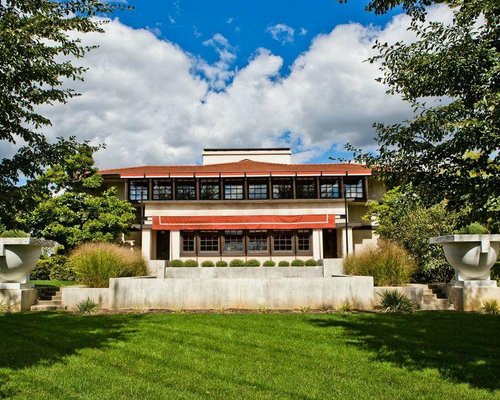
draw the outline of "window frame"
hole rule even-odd
[[[223,200],[244,200],[245,197],[244,182],[243,180],[224,180],[223,185]],[[227,197],[228,193],[227,190],[227,186],[236,187],[242,188],[241,189],[241,197]],[[239,190],[235,192],[235,193],[239,195]]]
[[[176,181],[175,188],[175,199],[179,201],[189,201],[196,200],[196,183],[194,179],[179,179]],[[192,187],[193,198],[180,198],[179,193],[179,188],[183,186],[188,187]]]
[[[168,179],[153,179],[152,182],[152,200],[172,200],[173,198],[173,185],[172,180]],[[168,184],[161,186],[159,186],[165,188],[169,187],[170,189],[170,197],[168,198],[161,198],[156,196],[155,189],[157,186],[154,184],[158,182],[163,182]]]
[[[137,180],[130,180],[128,183],[128,200],[134,202],[138,202],[145,201],[149,200],[150,195],[149,184],[149,180],[144,179],[140,180],[136,179]],[[135,189],[135,183],[140,183],[141,187],[145,188],[145,192],[146,196],[145,197],[143,196],[144,190],[141,190],[141,194],[140,198],[132,198],[133,186]]]
[[[320,199],[338,199],[342,196],[340,188],[341,184],[340,185],[340,180],[339,178],[331,177],[322,177],[321,179],[320,177],[319,189],[319,193]],[[323,196],[324,193],[330,193],[330,191],[323,191],[323,185],[332,185],[333,190],[336,186],[336,191],[337,195],[335,196]]]
[[[293,179],[284,177],[283,178],[279,177],[281,178],[273,178],[271,184],[271,191],[272,199],[275,200],[286,200],[293,199]],[[284,185],[289,185],[289,193],[288,197],[276,197],[275,194],[275,186],[286,186]],[[288,181],[288,183],[283,183],[281,182],[286,182],[284,181]]]
[[[200,188],[199,199],[202,200],[207,200],[211,201],[216,200],[221,200],[220,180],[216,179],[201,179],[199,184]],[[205,186],[209,186],[216,187],[217,189],[217,197],[215,198],[204,198],[203,195],[203,187]]]

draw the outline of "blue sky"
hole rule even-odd
[[[135,10],[117,13],[104,27],[104,33],[90,33],[81,38],[84,44],[100,46],[76,62],[86,69],[84,82],[68,81],[66,85],[81,94],[67,103],[41,107],[41,112],[53,122],[45,133],[51,138],[73,135],[95,144],[106,143],[106,149],[97,153],[96,162],[101,169],[140,165],[200,163],[202,148],[231,147],[292,147],[294,163],[331,162],[330,157],[348,157],[345,148],[346,142],[370,152],[376,149],[374,122],[395,123],[411,117],[411,109],[397,96],[387,96],[385,86],[375,81],[381,74],[378,65],[367,63],[366,59],[374,55],[373,45],[375,40],[390,42],[413,39],[407,29],[411,19],[397,10],[381,17],[364,11],[365,2],[353,0],[344,5],[332,0],[297,1],[289,0],[187,0],[165,1],[128,0]],[[451,20],[450,9],[440,5],[429,10],[429,19]]]
[[[401,10],[396,9],[385,15],[376,15],[365,10],[366,1],[352,0],[343,5],[335,0],[181,0],[170,1],[149,0],[128,0],[128,4],[134,7],[134,11],[121,12],[117,14],[122,22],[134,28],[147,28],[154,32],[158,37],[174,42],[187,51],[200,56],[209,62],[216,62],[217,53],[203,43],[217,33],[222,34],[234,46],[236,55],[235,66],[242,68],[259,47],[263,47],[282,57],[284,61],[282,73],[286,75],[289,67],[297,57],[309,47],[313,38],[319,34],[330,33],[335,26],[354,22],[366,25],[370,24],[382,26]],[[272,27],[281,24],[293,30],[293,37],[288,36],[287,32],[279,29],[273,38]]]

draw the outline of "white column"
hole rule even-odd
[[[349,243],[346,243],[346,228],[344,227],[339,231],[341,232],[342,244],[342,256],[346,258],[347,254],[352,255],[353,253],[353,239],[352,228],[347,228],[347,242]]]
[[[316,261],[323,258],[323,233],[322,229],[314,229],[312,233],[312,243],[313,257]]]
[[[170,231],[170,260],[180,259],[180,231]]]
[[[147,261],[151,260],[151,256],[152,248],[151,250],[152,241],[152,237],[153,231],[150,229],[143,228],[142,233],[141,249],[143,256]]]

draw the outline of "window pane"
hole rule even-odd
[[[266,231],[250,231],[248,237],[248,252],[268,252],[268,235]]]
[[[129,185],[129,199],[133,201],[147,200],[148,198],[148,188],[149,184],[148,181],[131,181]]]
[[[199,238],[200,236],[200,252],[218,252],[219,250],[219,237],[218,232],[201,232]]]
[[[182,239],[182,248],[183,252],[194,252],[195,250],[195,237],[194,232],[183,232],[181,233]]]
[[[224,252],[243,252],[243,231],[239,230],[224,231]]]
[[[200,199],[205,200],[216,200],[220,199],[219,191],[219,185],[218,181],[203,181],[201,182],[200,191]]]
[[[153,183],[153,199],[156,200],[168,200],[172,199],[172,186],[170,181],[160,180],[154,180]]]
[[[274,237],[274,242],[273,249],[274,251],[283,252],[291,252],[292,250],[292,233],[290,232],[275,232]]]
[[[176,184],[176,200],[195,200],[196,197],[195,186],[194,182],[190,181],[178,181]]]
[[[363,198],[364,196],[364,190],[363,179],[360,179],[356,181],[349,181],[345,182],[346,197],[349,198]]]
[[[273,199],[288,199],[292,197],[292,187],[291,180],[287,179],[288,180],[273,180],[272,188],[273,190]]]
[[[299,230],[297,234],[297,241],[298,251],[310,251],[310,231],[304,230]]]
[[[296,192],[297,198],[316,198],[316,188],[315,181],[312,179],[307,179],[301,180],[303,179],[298,179],[296,183]]]
[[[333,180],[322,180],[320,186],[320,197],[323,198],[339,198],[340,196],[339,183],[337,179]]]
[[[248,198],[251,199],[267,199],[267,191],[268,187],[266,183],[250,183],[248,186]]]
[[[243,184],[238,184],[228,183],[224,185],[224,198],[227,199],[243,199]]]

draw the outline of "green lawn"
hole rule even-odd
[[[31,280],[29,283],[33,284],[37,286],[54,286],[59,287],[75,285],[77,282],[72,281],[52,280]]]
[[[446,312],[421,312],[411,315],[369,314],[334,315],[322,314],[129,314],[82,316],[63,313],[34,313],[0,314],[0,397],[26,399],[245,399],[489,399],[500,398],[500,320],[499,316]]]

